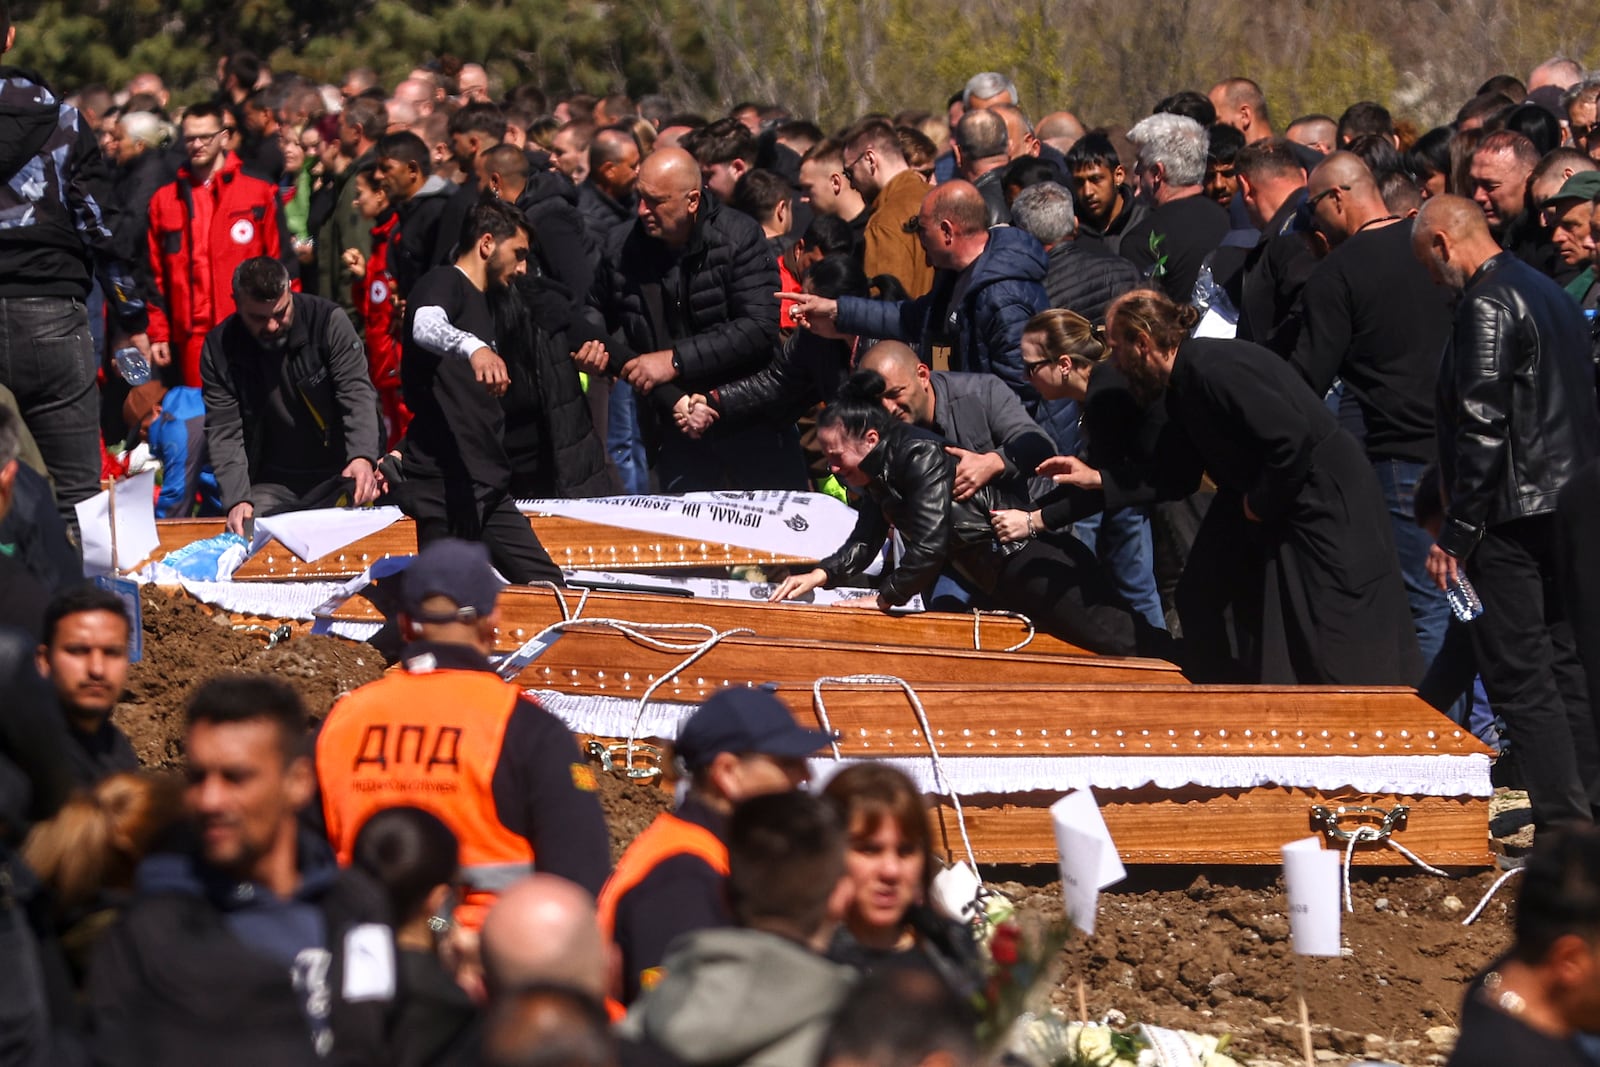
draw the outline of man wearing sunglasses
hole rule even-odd
[[[864,228],[864,268],[870,278],[886,273],[897,278],[912,299],[923,295],[933,287],[934,268],[928,261],[916,235],[905,231],[904,224],[917,216],[929,187],[924,179],[908,166],[892,126],[881,120],[870,120],[857,124],[840,138],[842,144],[841,169],[846,180],[870,206],[871,214]]]
[[[224,112],[214,104],[200,104],[189,109],[180,125],[186,157],[176,180],[159,189],[149,207],[148,248],[151,269],[161,300],[150,308],[151,361],[160,367],[175,362],[181,370],[181,385],[200,386],[201,353],[208,333],[235,312],[232,284],[234,273],[245,261],[260,256],[279,258],[287,244],[276,185],[243,172],[238,156],[228,151]]]

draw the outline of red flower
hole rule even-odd
[[[1018,945],[1020,936],[1020,929],[1017,924],[1008,922],[998,926],[993,935],[990,946],[990,953],[993,960],[1001,966],[1008,967],[1016,963],[1019,957]]]

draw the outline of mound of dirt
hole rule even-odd
[[[1185,869],[1143,868],[1102,896],[1096,937],[1072,941],[1064,951],[1064,977],[1053,995],[1058,1007],[1077,1016],[1077,982],[1082,977],[1090,1018],[1118,1011],[1129,1021],[1233,1036],[1232,1056],[1258,1066],[1301,1063],[1295,989],[1304,983],[1319,1057],[1335,1063],[1374,1057],[1413,1067],[1442,1063],[1452,1043],[1464,984],[1508,943],[1513,882],[1470,928],[1460,923],[1495,878],[1491,871],[1452,881],[1418,872],[1383,876],[1358,871],[1353,888],[1355,913],[1343,916],[1345,956],[1335,959],[1300,959],[1290,951],[1286,901],[1276,870],[1244,868]],[[183,705],[198,682],[224,670],[263,670],[285,679],[301,691],[311,716],[320,720],[336,696],[381,675],[382,659],[370,646],[325,637],[294,637],[269,649],[265,631],[235,629],[227,616],[180,594],[151,589],[143,594],[145,660],[132,669],[127,697],[115,716],[148,767],[180,766]],[[617,856],[672,800],[658,782],[600,773],[601,797]],[[1060,887],[1046,867],[1007,871],[1026,880],[1000,885],[1027,913],[1061,915]],[[1508,794],[1497,799],[1495,833],[1509,843],[1526,836],[1525,798]]]
[[[614,862],[632,841],[662,812],[669,810],[672,805],[672,795],[669,789],[656,784],[656,780],[630,780],[617,773],[599,773],[597,767],[597,777],[600,784],[600,798],[610,833],[612,856]]]
[[[265,671],[291,684],[301,695],[311,719],[320,721],[337,696],[382,675],[382,658],[368,646],[321,636],[294,637],[267,648],[268,634],[263,628],[235,629],[229,616],[181,594],[146,586],[142,595],[144,659],[131,667],[125,700],[117,707],[113,721],[127,733],[143,763],[152,769],[181,766],[184,706],[196,686],[209,677],[231,671]]]
[[[1509,943],[1509,918],[1514,889],[1501,890],[1471,928],[1460,923],[1496,878],[1490,871],[1454,881],[1421,873],[1386,876],[1358,875],[1351,888],[1355,911],[1342,916],[1343,957],[1322,959],[1297,957],[1291,951],[1284,888],[1273,872],[1223,868],[1206,873],[1144,870],[1101,896],[1095,937],[1074,939],[1064,950],[1065,971],[1053,1003],[1076,1018],[1078,982],[1082,978],[1091,1019],[1118,1010],[1130,1021],[1234,1037],[1230,1053],[1243,1062],[1301,1063],[1296,990],[1303,982],[1316,1046],[1335,1062],[1372,1057],[1417,1067],[1442,1062],[1453,1042],[1465,983]],[[1059,882],[1044,886],[1000,885],[1025,911],[1051,917],[1062,914]],[[1172,885],[1174,878],[1193,878],[1186,886]]]

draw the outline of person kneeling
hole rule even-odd
[[[992,483],[960,502],[953,500],[956,460],[947,453],[945,440],[929,432],[890,418],[882,403],[885,381],[876,371],[855,373],[817,420],[817,439],[838,479],[865,492],[867,499],[848,542],[813,571],[785,579],[772,594],[772,601],[792,599],[862,572],[876,558],[892,524],[906,546],[892,569],[886,569],[875,598],[861,598],[861,606],[896,607],[927,590],[947,563],[998,606],[1026,614],[1040,630],[1099,654],[1165,656],[1171,638],[1136,615],[1111,587],[1092,552],[1069,535],[1033,537],[1002,545],[991,532],[990,516],[996,509],[1019,507]]]

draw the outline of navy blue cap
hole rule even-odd
[[[719,753],[760,754],[778,757],[802,757],[811,755],[830,744],[832,738],[825,732],[800,726],[788,710],[769,689],[762,688],[732,687],[721,691],[706,700],[684,725],[676,741],[675,751],[691,771],[704,767]]]
[[[414,621],[428,623],[469,622],[493,613],[502,582],[495,573],[486,547],[480,543],[448,538],[431,543],[421,550],[401,575],[401,610]],[[428,614],[423,608],[424,601],[437,596],[445,597],[457,605],[457,612]]]

